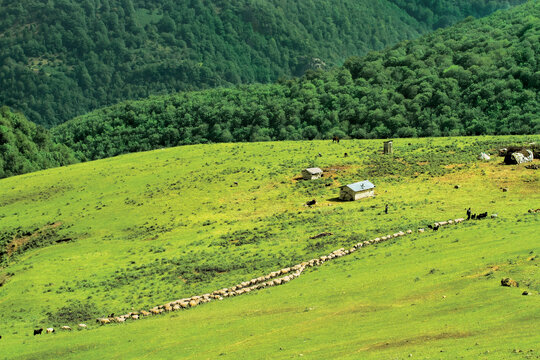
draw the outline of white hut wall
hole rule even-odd
[[[374,190],[366,190],[368,191],[363,191],[355,193],[354,196],[354,200],[358,200],[363,198],[370,197],[374,196]]]

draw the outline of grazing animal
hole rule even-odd
[[[489,213],[486,212],[478,214],[476,218],[479,219],[486,218],[488,214]]]
[[[85,324],[78,324],[78,327],[81,329],[87,329],[87,325]]]
[[[335,136],[333,138],[333,144],[334,142],[339,143],[340,139],[339,137]]]
[[[33,333],[34,337],[36,335],[41,335],[43,331],[43,328],[39,328],[41,329],[34,330]]]
[[[62,326],[61,329],[64,330],[71,331],[72,330],[71,327],[67,326]]]
[[[47,328],[46,331],[46,333],[54,333],[55,331],[55,329],[53,328]]]
[[[308,201],[306,204],[306,205],[311,206],[316,204],[316,200],[315,199]]]

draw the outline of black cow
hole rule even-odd
[[[43,328],[39,328],[41,329],[34,330],[33,333],[34,337],[36,335],[41,335],[43,331]]]
[[[316,204],[316,200],[315,199],[308,201],[306,204],[306,205],[311,206]]]
[[[333,142],[335,142],[339,143],[340,139],[339,137],[335,136],[333,138]]]

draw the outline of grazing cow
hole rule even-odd
[[[36,335],[41,335],[43,331],[43,328],[39,328],[41,329],[34,330],[33,333],[34,337]]]
[[[335,136],[333,138],[333,144],[334,142],[339,143],[340,139],[339,137]]]
[[[311,206],[316,204],[316,200],[315,199],[308,201],[306,204],[306,205]]]
[[[46,331],[46,333],[54,333],[55,331],[55,329],[53,328],[47,328]]]

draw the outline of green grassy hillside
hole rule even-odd
[[[313,139],[330,138],[335,135],[363,138],[505,134],[535,134],[540,132],[540,105],[537,96],[540,90],[540,2],[530,2],[479,20],[468,19],[448,29],[440,30],[416,40],[403,42],[383,51],[371,53],[365,57],[348,59],[342,67],[327,71],[311,71],[301,78],[269,85],[255,85],[175,94],[122,103],[95,111],[67,122],[51,130],[57,140],[84,154],[90,160],[126,153],[194,143]]]
[[[279,0],[266,1],[246,0],[229,1],[215,0],[172,1],[166,0],[130,0],[46,1],[28,0],[18,1],[6,0],[0,2],[0,102],[21,111],[31,120],[46,126],[58,124],[89,111],[127,99],[143,98],[150,95],[252,82],[272,82],[282,76],[300,75],[307,69],[338,64],[347,57],[386,47],[402,40],[414,38],[435,28],[450,25],[468,16],[484,16],[498,9],[521,3],[525,0],[446,0],[437,2],[389,0],[343,0],[339,2],[324,0],[301,1]]]
[[[395,155],[383,157],[381,140],[332,142],[327,141],[197,145],[127,155],[0,180],[0,226],[1,230],[0,311],[1,358],[291,358],[406,358],[506,358],[539,357],[538,319],[540,315],[538,257],[538,215],[527,212],[539,204],[539,173],[523,166],[502,166],[500,157],[486,163],[476,160],[477,154],[506,145],[540,141],[540,137],[486,137],[395,140]],[[475,221],[407,236],[369,247],[306,272],[288,284],[136,322],[99,327],[93,318],[152,307],[166,302],[223,288],[358,242],[400,230],[419,228],[435,221],[464,216],[469,205],[476,212],[498,213],[498,218]],[[338,202],[339,185],[369,178],[376,186],[376,197],[355,202]],[[90,330],[32,337],[32,328],[78,324],[85,321]],[[326,177],[312,181],[299,181],[300,169],[316,165],[326,170]],[[519,288],[500,287],[500,279],[508,276],[519,282]],[[331,236],[309,239],[322,232],[333,232]],[[310,199],[318,200],[314,207],[303,206]],[[384,205],[389,203],[389,215],[384,214]],[[532,296],[520,295],[526,289]]]

